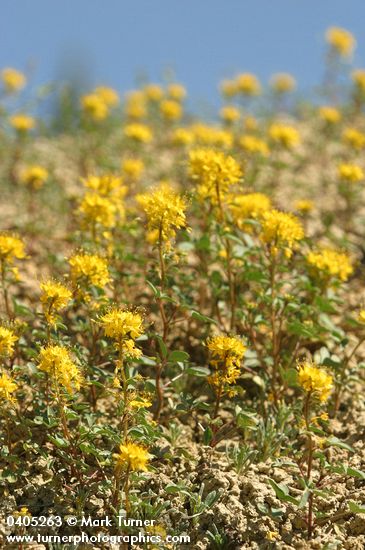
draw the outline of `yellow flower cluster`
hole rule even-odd
[[[11,93],[16,92],[22,89],[26,84],[26,79],[25,75],[21,72],[13,68],[4,68],[1,72],[1,78],[3,82],[6,92]]]
[[[365,70],[363,69],[357,69],[352,72],[352,79],[356,87],[361,93],[365,92]]]
[[[297,146],[300,142],[300,136],[298,132],[294,127],[286,125],[274,123],[269,128],[269,135],[271,139],[274,143],[284,147],[290,150]]]
[[[78,367],[74,362],[68,349],[62,346],[53,344],[46,347],[41,348],[38,359],[38,366],[40,370],[49,374],[54,385],[57,390],[61,386],[71,393],[75,390],[79,390],[82,382],[82,377]]]
[[[233,142],[233,137],[231,133],[218,127],[208,125],[199,123],[194,123],[190,128],[193,138],[194,142],[199,145],[209,146],[220,147],[228,148],[232,146]]]
[[[364,148],[365,146],[365,134],[354,128],[349,128],[345,129],[342,135],[343,142],[349,144],[352,148],[356,150],[360,150]]]
[[[116,106],[119,102],[119,97],[116,91],[109,87],[99,86],[92,92],[81,97],[80,101],[83,112],[95,121],[99,121],[104,120],[108,116],[110,107]]]
[[[306,360],[298,364],[298,381],[302,388],[308,393],[312,394],[322,402],[326,402],[328,400],[333,384],[333,377],[323,369],[319,368],[316,364],[311,361]]]
[[[246,351],[246,347],[238,337],[222,336],[213,336],[207,340],[206,344],[211,354],[212,358],[210,362],[214,369],[214,373],[208,377],[208,381],[214,388],[220,388],[225,385],[230,385],[236,382],[240,374],[240,369],[242,360]]]
[[[289,74],[285,73],[280,73],[273,75],[270,81],[271,86],[274,91],[279,94],[282,94],[290,92],[294,90],[296,86],[296,82],[293,76]]]
[[[152,232],[153,241],[163,244],[168,250],[171,245],[171,240],[175,238],[176,230],[186,226],[186,219],[185,212],[187,207],[187,203],[185,199],[175,192],[170,184],[164,182],[150,192],[138,195],[136,199],[146,214],[149,231]]]
[[[330,106],[321,106],[318,111],[319,116],[321,120],[323,120],[326,124],[331,125],[333,125],[337,123],[341,120],[341,114],[339,110],[334,107]]]
[[[14,346],[18,338],[11,329],[0,325],[0,357],[8,357],[12,355],[14,351]]]
[[[19,238],[15,236],[6,234],[0,234],[0,261],[8,264],[12,264],[15,259],[25,259],[24,242]]]
[[[103,329],[106,336],[112,338],[116,341],[118,349],[126,355],[135,358],[139,358],[142,352],[135,345],[135,340],[143,334],[143,318],[141,314],[137,312],[133,312],[125,309],[115,307],[100,318],[99,322]]]
[[[351,56],[356,46],[356,41],[354,37],[350,32],[345,29],[338,27],[332,27],[327,30],[326,34],[326,38],[327,42],[336,53],[343,57],[347,57]]]
[[[127,158],[122,161],[121,166],[122,173],[131,181],[135,182],[140,180],[142,174],[145,168],[142,160],[135,158]]]
[[[56,323],[56,313],[65,308],[71,299],[72,297],[72,292],[64,285],[58,282],[50,280],[40,283],[41,294],[40,299],[45,317],[48,323],[52,325]]]
[[[242,73],[237,76],[235,80],[236,84],[237,93],[241,93],[242,95],[251,96],[258,96],[261,92],[261,85],[259,81],[256,76],[250,73]]]
[[[345,282],[352,273],[353,269],[349,258],[347,254],[343,252],[339,252],[328,248],[317,251],[310,251],[306,258],[309,265],[316,270],[316,272],[320,274],[326,278],[331,277],[335,277]]]
[[[48,171],[43,167],[39,165],[30,165],[23,169],[21,173],[20,178],[21,182],[30,187],[36,190],[41,188],[44,184],[48,178]]]
[[[183,112],[181,104],[177,101],[170,99],[165,99],[160,104],[160,111],[165,120],[170,121],[175,121],[179,120],[182,116]]]
[[[11,404],[15,402],[15,398],[14,398],[13,394],[17,389],[17,384],[13,380],[7,373],[3,372],[0,376],[0,400],[4,400],[6,402],[11,403]]]
[[[247,219],[257,219],[265,212],[271,209],[271,201],[269,197],[262,193],[249,193],[249,194],[233,196],[232,201],[229,206],[234,221],[239,228],[249,232],[253,231],[250,224],[245,223]]]
[[[299,219],[290,213],[286,213],[273,209],[263,213],[261,223],[261,239],[270,246],[272,252],[276,253],[278,249],[283,248],[287,256],[290,257],[292,249],[295,247],[296,243],[304,238],[304,231]]]
[[[126,444],[121,444],[119,448],[119,452],[114,454],[113,456],[116,462],[116,469],[122,469],[128,471],[147,471],[147,467],[148,463],[153,457],[144,447],[133,442],[127,442]]]
[[[238,163],[233,157],[222,152],[209,149],[197,149],[190,152],[189,161],[189,171],[190,175],[198,184],[198,196],[202,199],[209,198],[213,204],[220,206],[225,194],[231,186],[239,182],[242,177],[242,171]]]
[[[80,253],[81,254],[76,254],[69,258],[69,262],[71,270],[71,277],[74,283],[83,286],[86,284],[88,286],[92,285],[101,288],[105,287],[110,282],[110,278],[107,261],[99,255],[92,254]]]
[[[176,83],[170,83],[167,88],[167,93],[169,97],[176,101],[181,101],[186,98],[187,92],[185,88],[182,84]]]
[[[83,224],[85,228],[93,228],[98,224],[106,228],[111,228],[115,226],[116,222],[116,205],[108,198],[102,196],[98,193],[89,192],[85,194],[78,209],[78,211],[81,216]]]
[[[174,145],[181,145],[183,146],[192,144],[195,138],[195,137],[192,131],[186,128],[181,127],[175,129],[172,134],[171,140]]]
[[[148,143],[152,141],[153,137],[152,131],[151,131],[150,127],[144,124],[136,123],[132,123],[124,126],[124,135],[128,138],[138,143]]]
[[[358,183],[364,179],[364,172],[362,168],[358,165],[354,164],[342,164],[338,166],[338,174],[341,180],[351,183]]]
[[[17,131],[22,134],[24,134],[31,130],[35,127],[35,119],[32,117],[28,115],[20,113],[19,113],[12,116],[11,116],[9,120],[12,127]]]
[[[314,208],[314,203],[312,200],[306,199],[300,199],[294,202],[294,208],[303,214],[307,214],[313,210]]]
[[[245,152],[255,154],[259,154],[266,157],[269,153],[269,147],[265,141],[253,135],[246,134],[240,137],[238,141],[239,145]]]
[[[231,124],[238,121],[240,119],[241,115],[239,109],[235,107],[230,105],[225,105],[220,111],[220,116],[223,121],[227,123]]]

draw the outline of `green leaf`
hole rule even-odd
[[[308,501],[308,499],[310,495],[310,491],[308,487],[307,486],[303,492],[303,493],[298,506],[299,509],[303,509],[306,505]]]
[[[189,355],[187,352],[183,351],[173,351],[169,354],[168,359],[168,361],[171,362],[184,362],[189,360]]]
[[[159,344],[161,354],[163,358],[166,358],[168,354],[168,351],[164,342],[160,335],[156,335],[156,338]]]
[[[347,450],[351,452],[354,452],[354,449],[336,437],[334,436],[330,436],[326,441],[327,445],[340,448]]]
[[[270,478],[269,477],[268,481],[272,488],[273,488],[278,499],[284,502],[289,502],[297,506],[299,505],[299,501],[293,497],[289,495],[289,489],[285,484],[281,483],[279,484]]]
[[[204,377],[210,374],[210,370],[208,368],[204,367],[203,367],[193,366],[195,367],[190,367],[184,371],[188,374],[194,375],[195,376]]]
[[[217,322],[213,319],[198,312],[194,310],[191,313],[191,317],[200,321],[217,324]]]
[[[361,513],[361,514],[365,514],[365,506],[360,505],[356,503],[353,501],[349,501],[348,504],[349,510],[354,513],[356,514]]]

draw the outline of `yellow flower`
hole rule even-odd
[[[81,215],[86,226],[95,224],[99,224],[105,227],[110,228],[114,227],[116,222],[115,215],[116,217],[116,205],[108,198],[104,197],[97,193],[92,192],[86,193],[79,207],[78,211]]]
[[[241,73],[236,78],[236,84],[238,92],[248,96],[255,96],[261,94],[261,86],[259,81],[256,76],[250,73]]]
[[[365,70],[363,69],[358,69],[353,71],[351,75],[353,81],[355,85],[362,93],[365,92]]]
[[[232,214],[233,219],[237,225],[239,227],[249,232],[253,229],[249,224],[245,223],[247,219],[256,219],[262,215],[266,211],[271,209],[271,201],[269,197],[261,193],[251,193],[249,194],[233,196],[232,201],[229,207]]]
[[[160,85],[151,83],[151,84],[146,85],[144,88],[144,92],[146,96],[150,101],[157,102],[161,100],[163,98],[164,92]]]
[[[220,205],[225,193],[228,191],[229,187],[239,182],[242,177],[242,171],[237,161],[231,156],[227,155],[222,152],[209,149],[196,149],[190,152],[189,161],[189,172],[191,177],[198,182],[198,194],[201,199],[210,198],[213,204]]]
[[[56,387],[63,386],[67,391],[72,392],[80,389],[82,378],[81,374],[77,366],[74,362],[68,349],[59,345],[49,345],[49,346],[41,348],[38,358],[38,366],[40,370],[49,374]]]
[[[273,542],[274,541],[280,538],[280,534],[276,531],[268,531],[265,536],[266,540]]]
[[[58,282],[50,280],[40,283],[41,293],[40,300],[42,304],[45,317],[50,324],[54,324],[56,320],[55,313],[66,307],[72,297],[72,292],[65,286]]]
[[[343,142],[349,145],[354,149],[359,150],[363,149],[365,146],[365,135],[364,133],[359,131],[354,128],[349,128],[345,129],[342,135]]]
[[[48,178],[48,171],[44,167],[37,165],[30,165],[25,168],[22,172],[20,178],[23,183],[35,189],[40,189],[44,184]]]
[[[224,122],[231,124],[239,120],[241,115],[240,111],[236,107],[228,105],[225,105],[220,111],[220,116]]]
[[[358,315],[357,319],[359,323],[365,324],[365,309],[361,309],[358,314]]]
[[[130,400],[129,402],[129,406],[133,409],[150,408],[152,405],[152,401],[140,395],[139,395]]]
[[[321,402],[325,402],[328,400],[333,384],[333,377],[323,369],[319,368],[316,364],[311,361],[306,360],[298,364],[298,381],[302,388],[308,393],[314,394]]]
[[[25,133],[31,130],[35,127],[35,119],[32,117],[28,115],[19,113],[10,117],[10,123],[12,127],[16,130],[21,133]]]
[[[4,68],[1,72],[1,78],[4,84],[6,91],[10,93],[20,91],[26,84],[26,79],[25,75],[21,72],[13,68]]]
[[[290,92],[294,90],[296,86],[296,82],[292,75],[285,73],[280,73],[273,75],[270,81],[271,86],[274,91],[279,94]]]
[[[159,186],[147,193],[137,195],[136,199],[146,214],[149,231],[158,230],[158,241],[165,244],[166,248],[169,249],[171,240],[175,238],[176,230],[186,226],[186,220],[185,211],[187,207],[187,203],[185,199],[176,193],[169,183],[162,182]]]
[[[0,234],[0,261],[5,262],[9,264],[13,263],[15,259],[25,259],[24,242],[18,237],[6,234]]]
[[[10,403],[14,403],[15,399],[12,394],[17,390],[17,385],[13,380],[7,373],[3,372],[0,377],[0,399],[6,401]]]
[[[121,444],[119,448],[119,452],[114,454],[113,456],[116,462],[117,469],[122,469],[130,471],[146,471],[148,470],[147,466],[149,461],[153,458],[153,455],[149,454],[147,450],[142,446],[132,442],[128,442],[125,444]]]
[[[291,256],[291,250],[295,247],[296,243],[304,238],[304,230],[299,220],[294,215],[273,209],[263,213],[262,218],[262,226],[261,237],[264,242],[270,245],[272,251],[275,252],[277,248],[284,248],[286,255]]]
[[[134,124],[129,124],[124,127],[124,132],[125,136],[137,142],[144,143],[148,143],[152,140],[153,136],[151,129],[147,125],[136,123],[132,123]]]
[[[300,136],[298,132],[295,128],[291,126],[274,123],[269,128],[269,135],[273,142],[286,148],[291,149],[297,146],[300,142]]]
[[[119,308],[113,308],[100,319],[100,322],[103,327],[106,336],[119,340],[127,337],[133,339],[135,339],[141,336],[143,332],[143,319],[140,313],[130,311]]]
[[[132,158],[124,159],[121,164],[121,168],[123,173],[133,181],[139,181],[144,170],[145,169],[143,161],[140,159]]]
[[[146,105],[146,101],[145,94],[140,90],[136,90],[129,92],[126,96],[126,101],[124,107],[124,111],[127,117],[133,119],[140,119],[145,117],[147,113]]]
[[[11,329],[7,328],[3,326],[0,326],[0,356],[4,357],[8,357],[12,355],[14,351],[14,346],[18,338]]]
[[[338,27],[330,27],[326,32],[326,41],[336,53],[343,57],[347,57],[351,56],[356,46],[356,41],[354,36],[350,32],[345,29]]]
[[[167,92],[169,96],[169,97],[176,101],[180,101],[184,99],[186,97],[187,93],[185,88],[183,85],[176,83],[171,83],[167,88]]]
[[[181,105],[181,104],[176,101],[165,99],[167,100],[163,100],[160,104],[160,111],[163,117],[167,120],[172,121],[178,120],[182,117],[183,111]]]
[[[347,254],[343,252],[339,252],[328,248],[323,248],[322,250],[312,251],[307,255],[306,260],[311,267],[315,268],[317,272],[326,278],[331,277],[339,278],[341,281],[345,282],[353,272],[353,268]]]
[[[192,131],[188,129],[184,128],[176,128],[173,133],[172,136],[172,143],[175,145],[189,145],[194,142],[194,135]]]
[[[98,86],[94,91],[108,107],[114,107],[118,105],[119,101],[119,97],[117,92],[112,88],[103,86]]]
[[[306,214],[310,212],[314,209],[314,203],[312,200],[306,199],[302,199],[295,201],[294,205],[295,209],[301,212],[302,214]]]
[[[232,80],[225,80],[220,83],[220,90],[222,95],[227,98],[231,98],[235,96],[238,92],[237,84],[236,81]]]
[[[338,166],[338,174],[341,180],[351,183],[356,183],[364,179],[364,174],[363,169],[359,166],[355,164],[342,164]]]
[[[341,119],[342,116],[340,112],[337,108],[329,106],[321,106],[318,111],[319,116],[326,124],[330,124],[330,125],[338,123]]]
[[[212,356],[210,363],[214,369],[214,373],[208,377],[208,382],[217,389],[223,385],[229,385],[235,383],[240,374],[241,363],[247,348],[239,337],[233,337],[220,335],[212,337],[207,340],[206,344]]]
[[[247,116],[244,120],[244,127],[246,131],[251,132],[255,132],[258,128],[258,123],[255,117],[251,116]]]
[[[70,268],[71,266],[71,278],[79,284],[85,283],[91,285],[102,288],[110,282],[110,277],[108,269],[107,261],[103,258],[97,255],[96,255],[82,253],[73,255],[69,260]]]
[[[255,136],[251,135],[244,135],[239,138],[238,142],[242,149],[248,153],[259,154],[266,157],[269,153],[269,148],[266,142],[259,138]]]
[[[81,97],[81,106],[85,114],[89,116],[93,119],[97,121],[103,120],[107,117],[109,112],[107,104],[104,100],[99,94],[95,93],[91,93]]]
[[[195,140],[199,144],[221,147],[219,146],[228,148],[232,146],[233,142],[233,138],[232,134],[228,131],[216,127],[210,126],[203,124],[198,123],[191,126],[191,130]]]

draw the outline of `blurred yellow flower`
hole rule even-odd
[[[238,89],[237,84],[235,80],[225,80],[220,83],[220,90],[222,95],[228,99],[233,97],[238,93]]]
[[[325,277],[336,277],[345,282],[352,273],[353,272],[353,268],[351,264],[350,259],[346,253],[327,248],[320,249],[322,250],[308,252],[306,259],[308,264],[318,272]]]
[[[351,76],[353,81],[355,85],[361,92],[365,92],[365,69],[357,69],[352,72]]]
[[[9,403],[15,403],[15,399],[12,394],[17,390],[17,385],[11,377],[7,373],[3,372],[0,376],[0,399],[5,401]]]
[[[48,178],[49,175],[47,169],[39,165],[29,165],[22,170],[20,177],[21,182],[34,189],[40,189],[44,184]]]
[[[166,100],[161,101],[160,106],[160,111],[162,115],[166,120],[173,121],[179,120],[182,116],[183,112],[181,104],[174,100],[164,99]]]
[[[81,106],[84,113],[89,116],[94,120],[99,121],[104,120],[108,116],[109,112],[107,104],[104,100],[99,94],[95,93],[91,93],[81,97]]]
[[[117,92],[113,88],[104,86],[100,86],[94,89],[95,94],[99,96],[103,102],[108,106],[106,107],[114,107],[118,105],[119,101],[119,96]]]
[[[1,72],[1,78],[4,85],[6,91],[10,93],[18,91],[25,87],[27,81],[25,75],[21,72],[13,68],[4,68]]]
[[[167,86],[167,92],[170,98],[177,101],[181,101],[185,98],[187,94],[186,90],[184,86],[178,83],[172,83]]]
[[[0,261],[5,262],[9,264],[13,263],[15,259],[25,259],[24,242],[19,238],[15,236],[3,233],[4,234],[0,234]]]
[[[0,325],[0,357],[9,357],[13,354],[14,350],[14,346],[18,339],[18,338],[11,329]]]
[[[242,136],[237,140],[240,146],[245,152],[255,154],[259,154],[266,157],[269,153],[269,147],[265,141],[253,135],[246,134]]]
[[[336,108],[331,106],[321,106],[318,110],[319,117],[326,123],[331,125],[337,123],[341,120],[342,116],[340,111]]]
[[[139,181],[144,171],[145,167],[143,162],[141,159],[133,158],[127,158],[122,161],[121,166],[122,173],[132,181]]]
[[[306,214],[310,212],[314,209],[314,203],[312,200],[306,199],[300,199],[294,202],[294,208],[299,211],[303,214]]]
[[[343,142],[349,145],[354,149],[356,150],[360,150],[364,148],[365,146],[365,134],[354,128],[346,128],[342,134],[342,138]]]
[[[286,148],[291,149],[297,146],[300,142],[300,136],[298,131],[294,127],[282,124],[274,123],[269,128],[269,135],[273,142]]]
[[[250,73],[241,73],[236,78],[236,84],[238,92],[244,95],[249,96],[258,96],[261,92],[261,86],[259,81],[256,76]]]
[[[291,250],[295,247],[296,243],[304,238],[304,230],[298,218],[291,214],[278,211],[274,209],[263,213],[261,220],[262,229],[261,230],[261,239],[266,243],[270,245],[272,251],[275,252],[277,248],[283,248],[289,257],[291,253]]]
[[[225,105],[220,111],[220,116],[223,121],[230,124],[236,122],[240,119],[241,114],[238,108],[235,107],[230,105]]]
[[[194,142],[194,136],[193,132],[189,129],[181,127],[182,128],[177,128],[173,131],[172,138],[172,143],[175,145],[189,145]]]
[[[132,123],[134,124],[129,124],[124,127],[124,132],[125,136],[137,142],[144,143],[148,143],[152,141],[153,135],[151,129],[147,125],[136,123]]]
[[[356,46],[356,42],[355,38],[352,33],[351,33],[345,29],[338,27],[330,27],[326,32],[326,41],[336,53],[343,57],[347,57],[351,56]]]
[[[356,183],[364,179],[364,172],[362,168],[358,165],[354,164],[340,164],[338,167],[338,174],[340,179],[347,182],[352,183]]]
[[[156,102],[160,101],[163,97],[164,96],[164,92],[161,86],[160,85],[151,83],[151,84],[146,85],[144,88],[144,92],[147,98],[151,101]]]
[[[12,127],[16,130],[21,133],[25,133],[35,128],[35,119],[28,115],[19,113],[12,116],[11,116],[9,120]]]
[[[48,323],[55,324],[56,320],[56,316],[55,313],[65,308],[71,299],[72,297],[72,292],[64,285],[58,282],[50,280],[46,280],[40,284],[41,294],[40,299],[45,317]]]
[[[270,84],[272,88],[276,93],[281,94],[293,91],[296,87],[296,81],[292,75],[285,73],[279,73],[272,76],[270,80]]]

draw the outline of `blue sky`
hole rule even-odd
[[[173,69],[178,80],[186,84],[192,97],[196,100],[205,99],[214,103],[217,98],[217,84],[220,79],[231,76],[238,71],[253,71],[265,82],[272,73],[283,71],[293,73],[304,91],[319,83],[323,70],[324,44],[323,35],[327,27],[333,25],[344,26],[356,34],[358,45],[354,61],[355,66],[365,66],[365,0],[359,0],[1,0],[0,35],[0,67],[13,66],[22,69],[31,67],[33,85],[44,83],[64,75],[66,67],[70,67],[92,85],[101,83],[113,86],[122,91],[133,87],[137,73],[147,75],[151,81],[159,80],[169,66]]]

